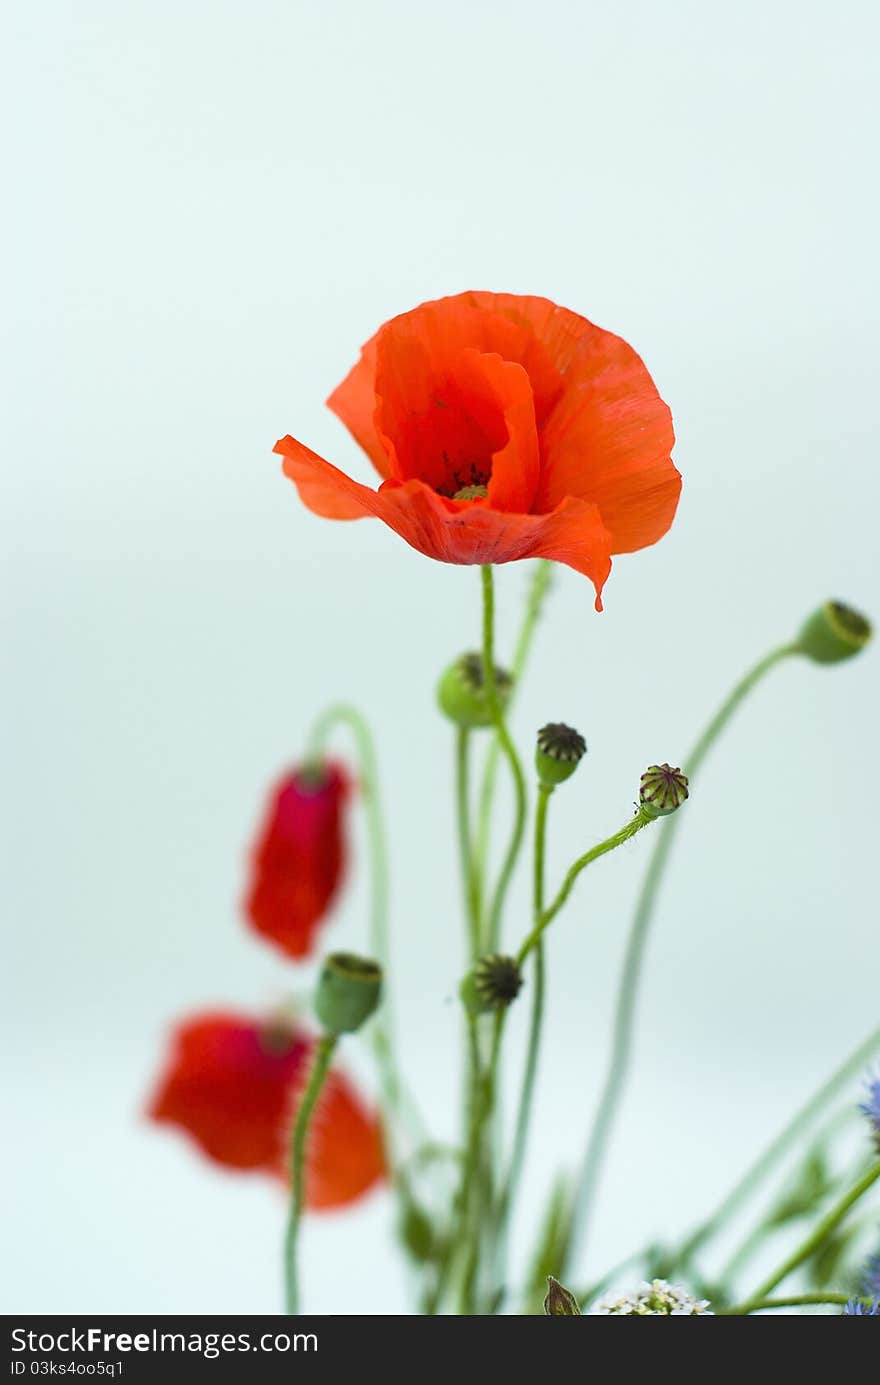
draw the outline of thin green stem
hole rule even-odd
[[[527,664],[536,628],[552,578],[552,564],[546,560],[539,560],[535,565],[526,606],[515,649],[511,667],[513,681],[511,700],[516,696]],[[479,796],[478,823],[476,838],[476,855],[481,879],[485,876],[489,847],[492,810],[501,745],[497,732],[492,738],[486,758]],[[498,937],[487,936],[486,945],[488,951],[496,950]]]
[[[285,1242],[286,1310],[288,1315],[296,1315],[299,1311],[298,1267],[297,1258],[299,1229],[304,1201],[305,1159],[310,1122],[326,1078],[338,1039],[338,1035],[326,1032],[317,1042],[312,1068],[297,1113],[292,1140],[290,1165],[291,1179],[291,1202]]]
[[[880,1028],[876,1028],[845,1060],[795,1114],[748,1169],[711,1215],[700,1224],[684,1244],[679,1253],[679,1261],[685,1264],[740,1207],[760,1184],[771,1170],[809,1127],[818,1114],[844,1084],[864,1066],[875,1052],[880,1050]]]
[[[483,626],[482,655],[487,700],[501,748],[509,764],[514,784],[515,800],[515,813],[512,834],[486,918],[485,937],[493,947],[498,938],[504,902],[523,839],[526,815],[526,785],[521,763],[506,726],[497,693],[494,672],[494,591],[493,570],[490,564],[481,568],[483,596]]]
[[[351,733],[357,753],[360,791],[365,813],[370,870],[369,947],[387,979],[391,974],[390,939],[389,927],[390,899],[387,841],[379,784],[378,759],[371,730],[364,716],[351,704],[336,704],[325,710],[314,723],[307,744],[307,759],[320,760],[331,735],[338,726],[345,726]],[[397,1064],[392,1005],[386,982],[384,1003],[370,1025],[370,1034],[378,1069],[382,1093],[383,1120],[389,1157],[396,1164],[393,1136],[395,1118],[405,1113],[414,1132],[421,1137],[424,1125],[414,1099],[405,1087]]]
[[[471,1109],[467,1151],[462,1188],[462,1200],[465,1213],[462,1238],[465,1251],[464,1270],[461,1289],[460,1312],[467,1316],[475,1311],[477,1282],[484,1218],[483,1214],[491,1212],[491,1187],[487,1190],[488,1196],[481,1197],[481,1186],[484,1182],[484,1139],[488,1121],[493,1113],[505,1014],[504,1010],[495,1014],[490,1055],[485,1068],[480,1067],[477,1022],[472,1015],[468,1019],[473,1055],[473,1068],[476,1072]]]
[[[765,1299],[776,1287],[811,1256],[844,1218],[852,1207],[880,1177],[880,1161],[876,1161],[826,1214],[802,1243],[767,1279],[752,1296],[756,1300]]]
[[[845,1305],[852,1296],[823,1291],[779,1298],[757,1298],[733,1307],[714,1310],[717,1315],[744,1315],[766,1310],[792,1306],[825,1305]]]
[[[509,1166],[497,1212],[497,1260],[499,1273],[503,1275],[503,1268],[507,1233],[524,1162],[532,1111],[544,1016],[546,984],[543,942],[539,941],[535,948],[535,962],[529,1034],[513,1143]],[[535,928],[539,925],[543,914],[547,823],[549,802],[553,787],[541,784],[538,789],[534,836],[533,877],[533,917]]]
[[[469,800],[470,732],[462,726],[456,733],[456,794],[460,863],[467,923],[469,952],[472,964],[478,960],[480,953],[480,926],[479,881],[477,876],[471,836]]]
[[[585,1230],[585,1225],[627,1079],[632,1049],[636,1009],[647,940],[657,898],[679,825],[677,815],[661,826],[644,878],[628,937],[616,1002],[610,1055],[599,1101],[584,1154],[573,1211],[572,1229],[565,1263],[570,1263]],[[699,770],[706,756],[742,702],[752,690],[778,663],[801,651],[795,643],[778,647],[759,660],[736,685],[707,725],[685,761],[685,771],[691,779]]]
[[[639,809],[634,817],[617,832],[587,852],[575,861],[567,873],[558,893],[550,906],[544,910],[531,931],[522,944],[517,955],[518,963],[522,964],[533,948],[537,946],[545,930],[564,906],[580,874],[596,860],[628,841],[656,819]]]

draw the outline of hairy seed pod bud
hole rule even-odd
[[[473,970],[464,977],[459,989],[460,997],[468,1013],[474,1016],[490,1011],[504,1009],[516,998],[523,984],[521,971],[515,959],[501,954],[491,954],[480,958]]]
[[[571,777],[587,749],[585,740],[576,730],[562,723],[549,723],[538,732],[535,760],[536,769],[541,784],[548,788],[553,788]]]
[[[473,729],[491,726],[493,721],[486,690],[483,658],[480,653],[471,652],[462,655],[447,668],[441,677],[437,692],[439,706],[448,718],[463,729]],[[509,672],[495,665],[494,680],[496,695],[499,707],[503,711],[509,701],[513,685]]]
[[[664,764],[650,766],[641,777],[640,786],[640,804],[644,813],[651,817],[667,816],[677,810],[688,797],[688,779],[679,768]]]
[[[498,954],[491,954],[480,958],[473,971],[473,982],[475,994],[482,1007],[489,1009],[504,1009],[515,999],[522,987],[523,979],[519,966],[514,957]]]
[[[551,1276],[547,1278],[548,1287],[543,1306],[545,1315],[554,1316],[568,1316],[581,1315],[581,1311],[575,1296],[557,1280]]]
[[[319,979],[315,1000],[315,1009],[318,1019],[327,1031],[338,1034],[357,1031],[373,1013],[379,1004],[382,986],[382,970],[376,962],[346,953],[336,953],[326,958]]]
[[[845,660],[860,652],[870,640],[872,633],[871,624],[864,615],[841,602],[828,601],[810,616],[803,626],[798,636],[797,643],[800,649],[807,657],[820,664],[829,664]]]

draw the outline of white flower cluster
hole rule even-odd
[[[697,1300],[682,1289],[661,1279],[655,1279],[651,1283],[643,1282],[635,1292],[615,1298],[602,1299],[589,1312],[595,1315],[663,1315],[676,1316],[706,1314],[713,1315],[707,1300]]]

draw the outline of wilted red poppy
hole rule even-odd
[[[310,953],[318,923],[325,916],[338,891],[345,867],[346,847],[343,829],[343,808],[351,789],[350,779],[341,765],[327,762],[319,766],[300,767],[285,776],[274,787],[252,852],[251,875],[244,908],[254,929],[274,943],[287,955],[299,959]]]
[[[425,304],[386,323],[362,350],[360,360],[327,402],[369,456],[383,481],[378,490],[359,484],[288,435],[275,445],[305,504],[319,515],[339,520],[377,515],[423,555],[457,564],[490,564],[538,556],[562,562],[592,578],[599,599],[611,566],[611,555],[637,550],[656,542],[671,525],[680,492],[680,476],[670,458],[674,437],[670,413],[639,356],[623,340],[544,298],[470,291]]]
[[[168,1061],[149,1107],[150,1118],[177,1126],[188,1134],[211,1160],[232,1169],[261,1172],[287,1180],[291,1132],[298,1099],[307,1077],[313,1042],[286,1021],[265,1020],[228,1012],[208,1012],[190,1017],[174,1029]],[[382,1178],[385,1170],[379,1124],[343,1076],[334,1071],[328,1078],[311,1124],[306,1177],[306,1204],[315,1209],[335,1208],[357,1199]]]

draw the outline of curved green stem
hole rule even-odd
[[[533,639],[544,601],[551,584],[553,565],[547,560],[541,559],[535,565],[526,606],[511,665],[512,682],[511,701],[517,694],[531,649]],[[480,789],[476,841],[476,855],[481,878],[485,873],[489,847],[492,807],[501,747],[499,736],[494,734],[487,755]],[[491,952],[497,948],[498,938],[487,934],[486,949]]]
[[[522,766],[506,726],[498,698],[494,674],[494,593],[493,570],[490,564],[481,568],[483,596],[483,626],[482,655],[487,700],[501,749],[508,761],[513,779],[515,795],[515,813],[512,834],[486,918],[484,935],[493,947],[498,937],[504,902],[523,839],[526,814],[526,788]]]
[[[733,1307],[715,1310],[717,1315],[744,1315],[766,1310],[792,1306],[825,1305],[845,1305],[852,1296],[824,1291],[777,1298],[757,1298]]]
[[[610,1056],[602,1089],[583,1160],[573,1212],[572,1229],[566,1260],[569,1264],[585,1231],[585,1224],[627,1078],[632,1048],[635,1014],[647,939],[656,901],[679,824],[678,817],[662,824],[643,882],[629,933],[617,996]],[[774,667],[788,657],[801,652],[797,643],[779,646],[759,660],[736,685],[707,725],[686,760],[684,768],[690,779],[699,770],[707,754],[747,695]]]
[[[304,1201],[305,1156],[310,1122],[326,1078],[339,1035],[328,1033],[319,1037],[309,1078],[298,1109],[293,1133],[291,1151],[291,1202],[285,1242],[286,1310],[288,1315],[296,1315],[299,1311],[298,1270],[297,1260],[298,1234]]]
[[[522,944],[517,955],[518,963],[522,964],[532,949],[538,945],[543,933],[565,904],[580,874],[594,861],[628,841],[645,827],[657,820],[640,808],[635,815],[624,827],[577,859],[570,868],[557,895],[551,905],[544,911]]]
[[[389,923],[390,899],[387,842],[379,785],[378,760],[370,727],[363,715],[353,705],[341,703],[327,708],[314,723],[307,744],[307,759],[322,759],[329,736],[339,726],[344,726],[351,732],[357,752],[360,791],[365,813],[370,864],[370,906],[368,932],[370,950],[388,978],[391,974]],[[394,1028],[390,995],[386,985],[383,1005],[369,1027],[380,1078],[385,1132],[389,1158],[395,1163],[392,1135],[394,1118],[405,1112],[412,1128],[420,1137],[425,1130],[414,1099],[405,1087],[395,1057]]]
[[[880,1028],[876,1028],[848,1057],[796,1113],[748,1169],[711,1215],[700,1224],[684,1244],[679,1253],[679,1262],[686,1263],[702,1246],[739,1208],[810,1125],[818,1114],[850,1077],[856,1074],[880,1048]]]
[[[479,884],[471,839],[469,799],[470,733],[465,727],[459,727],[456,738],[456,786],[457,814],[460,860],[468,933],[469,952],[472,964],[478,960],[480,953],[480,921]]]
[[[851,1208],[870,1188],[880,1177],[880,1161],[876,1161],[865,1173],[824,1216],[805,1240],[767,1279],[753,1295],[754,1300],[765,1299],[776,1287],[815,1252],[827,1237],[845,1217]]]

